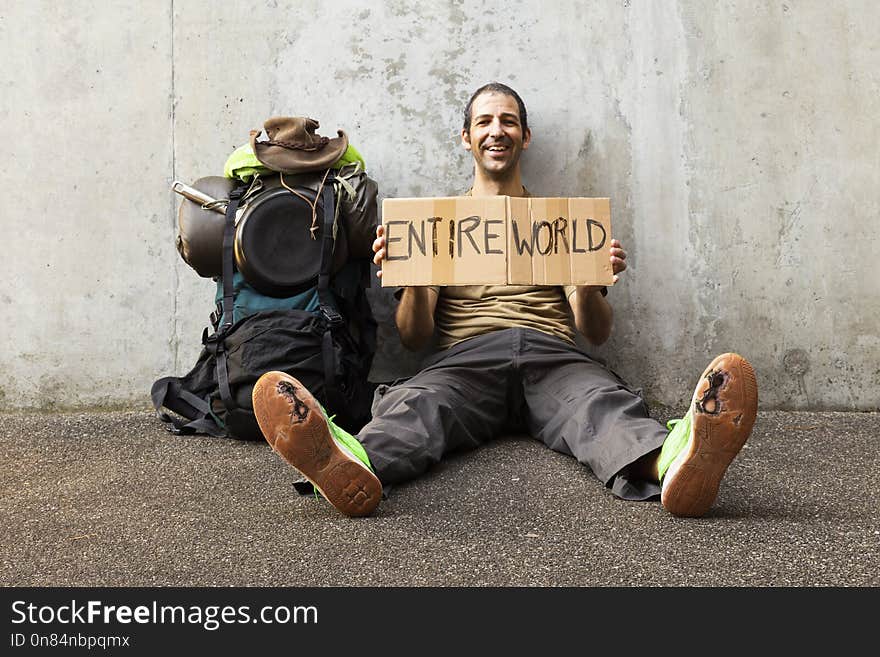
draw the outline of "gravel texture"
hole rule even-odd
[[[715,506],[704,519],[676,519],[657,503],[617,501],[583,466],[525,437],[504,437],[477,451],[452,456],[422,479],[394,489],[371,519],[344,518],[322,500],[297,495],[291,487],[298,475],[262,443],[170,435],[152,413],[139,411],[42,415],[1,415],[0,524],[4,529],[0,546],[0,583],[6,586],[831,586],[877,586],[880,581],[880,413],[761,412],[751,439],[728,471]]]

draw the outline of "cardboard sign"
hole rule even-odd
[[[383,204],[383,222],[386,238],[386,254],[382,268],[382,286],[502,284],[530,285],[612,285],[613,275],[608,251],[611,238],[610,203],[608,198],[545,198],[500,196],[484,197],[458,197],[409,199],[384,199]]]

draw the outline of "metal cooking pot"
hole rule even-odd
[[[263,188],[244,200],[237,216],[234,243],[234,263],[246,281],[262,294],[275,297],[294,296],[316,285],[320,268],[324,218],[323,199],[318,199],[315,211],[317,229],[312,233],[313,212],[310,203],[314,201],[317,188],[313,183],[300,185],[285,178],[285,182],[303,197],[293,193],[281,185],[278,176],[263,179]],[[201,203],[185,198],[179,208],[177,246],[180,256],[202,277],[222,276],[222,250],[225,215],[222,208],[206,209]],[[216,199],[226,199],[235,185],[234,180],[218,177],[198,179],[191,187]],[[333,255],[333,272],[338,271],[345,262],[348,254],[346,232],[338,230]]]

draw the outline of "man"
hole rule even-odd
[[[505,432],[525,431],[554,450],[575,456],[622,499],[641,500],[660,496],[664,507],[677,516],[701,516],[711,507],[726,469],[749,436],[757,411],[757,389],[752,366],[737,354],[723,354],[712,361],[698,381],[688,413],[669,430],[651,418],[638,392],[575,346],[574,330],[580,331],[592,344],[602,344],[610,335],[613,314],[603,286],[460,286],[403,288],[395,319],[404,346],[418,350],[436,336],[438,350],[413,379],[377,392],[372,420],[354,437],[335,425],[308,391],[296,379],[280,372],[266,373],[254,387],[253,402],[260,428],[275,451],[300,472],[341,512],[351,516],[369,515],[381,500],[382,486],[418,477],[451,450],[473,448]],[[520,158],[531,142],[526,109],[516,91],[494,82],[475,91],[467,106],[460,140],[474,158],[473,196],[528,194],[521,181]],[[609,251],[615,282],[626,267],[626,255],[619,242],[612,239]],[[385,258],[385,237],[380,225],[373,247],[376,265]]]

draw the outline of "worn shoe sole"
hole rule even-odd
[[[714,503],[722,479],[729,465],[739,452],[751,433],[757,415],[757,383],[752,365],[739,354],[727,353],[715,358],[704,371],[696,387],[691,403],[692,419],[691,434],[688,443],[670,466],[663,481],[661,500],[663,506],[676,516],[696,517],[704,515]]]
[[[278,455],[305,476],[330,503],[345,515],[355,517],[366,516],[373,512],[381,500],[382,486],[375,474],[350,452],[334,440],[319,403],[298,380],[282,372],[274,371],[263,374],[254,386],[252,398],[255,415],[263,435]]]

